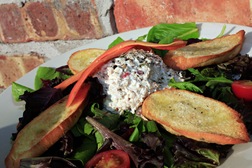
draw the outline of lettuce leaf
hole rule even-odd
[[[50,84],[53,80],[57,79],[61,80],[56,83],[62,82],[62,80],[64,80],[70,77],[72,75],[68,72],[67,72],[60,70],[63,68],[59,68],[45,67],[39,67],[36,74],[34,84],[35,90],[39,89],[44,86],[45,81],[50,81]]]
[[[82,166],[83,165],[92,158],[95,153],[96,153],[97,149],[98,148],[96,143],[93,143],[96,141],[95,138],[96,137],[90,136],[86,137],[84,137],[80,143],[81,143],[77,149],[75,149],[71,158],[72,159],[77,160],[82,162]]]
[[[117,37],[113,42],[109,44],[108,49],[109,49],[118,44],[124,41],[121,37]]]
[[[133,129],[133,131],[131,135],[130,134],[129,141],[132,142],[136,142],[140,140],[143,133],[149,133],[158,132],[158,128],[156,124],[156,122],[152,121],[146,121],[144,120],[140,117],[129,112],[125,112],[123,115],[124,119],[124,123],[125,122],[131,126],[129,127]]]
[[[174,160],[172,168],[185,168],[190,167],[194,168],[203,167],[216,167],[221,164],[220,163],[220,159],[226,157],[228,152],[231,150],[231,145],[221,145],[209,143],[201,142],[186,138],[181,136],[182,137],[177,137],[171,149],[171,150],[173,154]]]
[[[100,109],[99,108],[98,104],[94,103],[91,107],[90,113],[86,112],[87,115],[95,116],[93,117],[97,119],[97,120],[108,128],[112,130],[116,129],[118,125],[120,120],[119,121],[120,116],[118,114],[114,113],[107,112]],[[73,127],[71,130],[75,137],[86,136],[88,137],[89,136],[94,132],[94,128],[91,125],[91,124],[86,121],[85,116],[84,116],[79,119],[79,120]],[[99,135],[95,135],[98,137],[96,138],[99,138]],[[97,140],[97,144],[98,143],[98,139],[95,140]]]
[[[182,82],[176,81],[172,78],[169,82],[168,86],[169,85],[171,87],[183,90],[187,90],[198,93],[203,93],[203,90],[191,82],[186,82],[188,81]]]
[[[34,90],[30,88],[23,85],[19,84],[15,82],[13,82],[12,85],[12,95],[15,101],[21,101],[20,96],[24,94],[26,91],[29,92],[33,92]]]
[[[15,101],[21,101],[20,96],[21,96],[26,92],[33,92],[43,87],[52,87],[57,84],[68,78],[72,75],[68,67],[64,66],[58,68],[46,67],[39,67],[36,74],[34,81],[34,89],[33,89],[17,83],[15,82],[12,83],[12,95]]]
[[[197,27],[196,23],[192,22],[188,22],[188,23],[179,24],[179,23],[170,24],[166,23],[162,23],[154,26],[149,30],[147,37],[147,41],[149,42],[162,43],[162,44],[169,43],[173,42],[175,39],[187,40],[193,38],[199,38],[199,30]]]
[[[182,82],[178,82],[173,79],[171,79],[168,85],[172,87],[184,90],[188,90],[193,92],[200,93],[204,94],[207,89],[211,89],[213,90],[217,88],[222,84],[223,85],[222,87],[226,85],[229,86],[230,86],[233,81],[227,78],[226,78],[225,74],[224,74],[217,70],[212,68],[206,67],[200,71],[199,69],[189,68],[188,71],[192,77],[190,77],[192,78]]]
[[[184,40],[193,39],[198,39],[200,35],[199,30],[195,22],[189,22],[181,24],[179,23],[164,23],[158,24],[154,26],[150,29],[148,33],[138,37],[136,40],[141,41],[145,41],[149,42],[167,44],[172,42],[176,39]],[[125,40],[120,37],[117,37],[113,42],[109,44],[108,48],[110,48],[124,41]],[[221,36],[222,35],[224,30],[223,30],[221,34],[218,36]]]

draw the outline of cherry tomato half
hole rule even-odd
[[[238,81],[234,81],[231,86],[232,86],[232,91],[234,92],[235,96],[241,99],[244,99],[246,101],[252,101],[252,81],[248,80],[240,80]]]
[[[130,168],[130,159],[127,153],[121,150],[111,150],[103,152],[97,154],[90,160],[86,163],[85,168]]]

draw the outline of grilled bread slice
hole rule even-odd
[[[107,50],[95,48],[88,48],[90,49],[86,49],[77,51],[71,55],[67,63],[69,67],[73,74],[75,74],[81,71],[82,70],[87,68],[95,59],[106,51]]]
[[[26,125],[18,134],[14,142],[10,151],[5,160],[5,164],[6,168],[20,168],[20,159],[27,158],[38,157],[46,151],[57,141],[69,130],[73,127],[73,126],[78,120],[81,114],[86,102],[85,101],[91,84],[84,84],[81,89],[82,89],[81,94],[79,94],[73,103],[69,107],[65,107],[68,100],[68,96],[63,98],[48,108],[35,118]]]
[[[185,90],[169,89],[158,91],[148,96],[144,101],[142,107],[142,115],[147,118],[155,121],[162,125],[167,131],[173,134],[180,135],[199,141],[202,141],[210,143],[225,144],[233,144],[244,143],[249,141],[249,137],[245,126],[240,117],[238,112],[229,107],[225,104],[216,100]]]
[[[165,64],[174,69],[179,70],[185,70],[189,68],[192,68],[205,66],[213,64],[217,64],[229,60],[234,57],[241,51],[245,36],[245,30],[241,30],[235,34],[229,35],[224,36],[210,40],[208,40],[192,44],[186,46],[178,49],[169,51],[164,57],[163,60]]]

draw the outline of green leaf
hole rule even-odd
[[[221,72],[216,70],[215,68],[204,68],[203,71],[202,69],[200,73],[199,71],[197,72],[206,77],[217,77],[222,76]]]
[[[103,111],[99,109],[99,104],[98,103],[94,103],[93,105],[92,103],[91,110],[91,111],[94,115],[94,117],[98,118],[102,118],[104,116],[104,112]]]
[[[29,92],[33,92],[34,90],[30,88],[23,85],[19,84],[15,82],[13,82],[12,85],[12,95],[15,101],[20,101],[20,98],[18,98],[26,92],[26,91]]]
[[[149,31],[147,37],[147,41],[149,42],[162,43],[162,44],[166,43],[170,43],[175,39],[187,40],[191,38],[199,38],[199,30],[197,27],[196,23],[192,22],[182,23],[184,24],[176,23],[171,24],[167,23],[163,23],[153,26]]]
[[[205,85],[206,86],[210,88],[213,88],[220,84],[221,83],[230,84],[234,81],[228,79],[225,77],[219,72],[211,68],[206,68],[201,71],[191,68],[189,69],[188,69],[195,77],[196,78],[192,81],[190,82],[206,82]]]
[[[187,90],[198,93],[203,93],[202,89],[201,89],[197,86],[194,84],[190,82],[177,82],[173,79],[171,79],[168,85],[175,88],[183,90]]]
[[[217,100],[221,101],[232,107],[236,108],[239,104],[239,100],[237,98],[233,93],[230,85],[228,86],[216,87],[213,89],[212,90],[212,97]]]
[[[140,139],[140,135],[145,132],[147,132],[146,126],[146,122],[141,119],[139,123],[138,121],[138,124],[132,125],[131,128],[135,128],[129,139],[130,142],[135,142],[139,140]]]
[[[115,113],[113,113],[105,111],[99,109],[99,105],[95,103],[96,104],[93,104],[91,108],[91,112],[94,114],[94,118],[106,127],[112,130],[113,129],[115,129],[118,125],[119,120],[120,116],[119,114]]]
[[[109,49],[118,44],[124,41],[121,37],[117,37],[113,42],[109,44],[108,49]]]
[[[220,163],[220,159],[219,161],[220,157],[220,153],[217,151],[212,150],[208,149],[200,148],[196,150],[198,154],[199,153],[201,155],[202,155],[207,158],[213,161],[214,165],[219,165]]]
[[[91,124],[88,123],[85,119],[86,118],[80,118],[80,120],[75,124],[71,130],[71,132],[75,135],[73,136],[77,137],[84,135],[87,136],[91,134],[94,130],[94,129]]]
[[[35,79],[35,90],[36,90],[40,89],[43,85],[42,80],[51,80],[56,78],[65,79],[69,78],[69,75],[67,75],[57,71],[56,70],[55,68],[47,67],[39,67],[36,74]]]
[[[131,126],[136,126],[143,120],[141,118],[136,115],[133,114],[129,112],[126,112],[123,114],[125,118],[124,121],[128,124],[133,125]]]
[[[86,121],[85,121],[83,129],[83,133],[89,135],[94,131],[94,129],[91,124],[90,124]]]
[[[146,39],[147,35],[148,34],[144,34],[146,35],[140,36],[135,40],[140,41],[144,41]]]
[[[174,158],[172,153],[171,148],[174,144],[175,138],[176,140],[176,135],[171,134],[165,130],[163,129],[161,129],[159,130],[161,135],[164,139],[165,140],[164,155],[165,156],[164,159],[164,164],[169,167],[173,164],[174,160],[173,160]]]
[[[222,74],[215,70],[207,68],[202,70],[201,72],[198,70],[191,68],[187,69],[195,76],[195,79],[189,82],[206,82],[206,86],[211,88],[215,86],[217,85],[215,84],[224,83],[230,84],[234,81],[228,79],[222,75]],[[214,77],[211,77],[212,76]]]
[[[230,85],[233,81],[228,79],[219,71],[213,68],[209,68],[207,67],[200,71],[198,69],[190,68],[188,70],[194,77],[194,78],[190,80],[186,80],[185,82],[177,82],[173,79],[171,79],[168,85],[175,88],[192,91],[197,93],[201,93],[203,94],[207,89],[208,91],[207,92],[212,94],[212,97],[218,100],[222,100],[221,99],[217,99],[218,94],[224,94],[226,93],[222,93],[218,88],[220,88],[224,86],[230,86]]]
[[[99,105],[96,103],[94,103],[91,107],[91,113],[95,115],[93,117],[97,119],[97,121],[98,121],[108,128],[112,130],[116,128],[118,125],[119,120],[120,116],[118,114],[107,112],[104,111],[99,109]],[[84,135],[86,136],[91,135],[94,131],[94,130],[93,126],[86,121],[85,117],[83,117],[79,119],[79,120],[73,127],[71,130],[72,132],[76,137]]]
[[[74,153],[71,159],[75,159],[81,161],[83,165],[92,158],[95,153],[96,153],[97,149],[97,145],[94,137],[90,136],[91,137],[85,137],[82,142],[80,146],[75,150],[74,149]]]
[[[221,83],[230,84],[234,81],[224,78],[226,77],[220,77],[210,78],[209,76],[208,81],[205,85],[208,87],[213,88],[217,85],[219,85]]]
[[[96,142],[98,150],[103,144],[104,142],[104,139],[102,135],[99,131],[96,131],[95,134]]]
[[[146,126],[147,132],[157,132],[158,130],[158,128],[155,121],[146,121]]]
[[[130,142],[135,142],[139,140],[140,139],[140,135],[145,132],[149,133],[154,132],[159,132],[158,128],[155,122],[153,121],[145,121],[141,118],[136,116],[137,115],[131,114],[133,115],[129,114],[127,116],[128,118],[123,121],[128,121],[126,122],[132,126],[129,127],[134,128],[134,130],[129,139]],[[134,118],[131,117],[134,116]]]
[[[220,33],[216,38],[222,37],[224,34],[226,29],[226,25],[225,24],[222,28],[221,32]]]
[[[132,142],[137,142],[140,138],[140,132],[138,128],[139,127],[135,127],[135,128],[130,137],[129,136],[129,141]]]
[[[200,73],[199,70],[193,68],[189,68],[188,71],[192,73],[195,77],[194,81],[193,79],[194,82],[203,81],[207,81],[207,77],[202,74],[201,75],[201,71]]]

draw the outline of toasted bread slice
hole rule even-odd
[[[105,50],[104,49],[92,48],[88,48],[90,49],[86,49],[78,51],[77,51],[71,55],[67,63],[69,67],[73,74],[75,74],[80,71],[88,67],[95,59],[96,58],[105,52]]]
[[[241,51],[245,36],[245,30],[241,30],[235,34],[223,36],[222,37],[213,39],[192,44],[186,46],[178,49],[169,51],[164,57],[163,60],[165,64],[174,69],[179,70],[185,70],[189,68],[201,67],[213,64],[216,64],[224,62],[236,56]]]
[[[68,100],[68,96],[63,98],[48,108],[43,112],[27,124],[18,134],[14,142],[10,151],[5,160],[5,164],[6,168],[20,168],[20,160],[24,158],[28,158],[35,157],[39,156],[45,152],[69,130],[73,127],[73,126],[78,120],[80,116],[85,105],[85,99],[90,87],[90,84],[84,84],[82,88],[82,94],[79,94],[74,103],[70,106],[66,108],[66,104]]]
[[[249,141],[249,137],[245,126],[240,117],[238,112],[229,107],[225,104],[216,100],[185,90],[169,89],[158,91],[148,96],[144,101],[142,107],[142,115],[147,118],[155,121],[161,124],[165,129],[171,133],[184,136],[198,141],[202,141],[211,143],[224,144],[235,144],[247,142]]]

